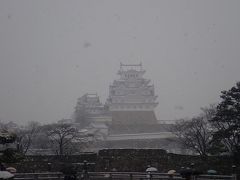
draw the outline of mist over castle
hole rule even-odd
[[[67,0],[36,1],[26,0],[16,1],[0,0],[0,180],[7,174],[16,179],[117,179],[208,180],[219,179],[237,180],[240,172],[240,52],[240,1],[232,0],[192,1],[188,0],[171,1],[167,0],[132,0],[128,1],[116,0]]]
[[[145,72],[141,64],[122,64],[121,62],[118,74],[121,77],[118,79],[113,81],[109,88],[109,96],[104,104],[101,103],[97,94],[86,94],[78,99],[77,110],[81,108],[86,108],[87,114],[92,115],[111,114],[112,118],[113,124],[156,124],[157,120],[154,111],[155,107],[158,105],[157,101],[157,97],[154,92],[154,85],[150,85],[150,80],[145,79],[143,76]]]
[[[166,121],[158,121],[155,114],[154,110],[158,104],[154,86],[149,79],[144,78],[145,70],[142,64],[123,64],[121,62],[118,72],[119,78],[114,80],[112,84],[109,87],[109,95],[105,103],[100,102],[100,97],[96,94],[86,93],[78,99],[73,119],[63,119],[58,122],[61,123],[69,123],[81,129],[85,128],[87,131],[100,133],[101,138],[106,143],[101,142],[101,147],[109,147],[113,148],[124,147],[145,147],[144,143],[148,142],[148,147],[155,147],[163,146],[163,142],[168,138],[174,138],[173,134],[169,130],[170,124]],[[153,143],[149,143],[149,140],[154,142]],[[158,140],[157,144],[154,140]]]
[[[204,1],[192,2],[184,0],[173,3],[166,1],[137,1],[97,2],[79,1],[72,3],[58,2],[56,7],[56,1],[46,2],[24,1],[2,1],[0,8],[1,15],[0,50],[0,120],[7,122],[12,121],[22,124],[32,121],[37,121],[43,123],[55,122],[60,119],[70,117],[77,98],[87,92],[92,93],[97,92],[103,104],[109,95],[107,89],[109,85],[113,80],[121,62],[132,64],[142,61],[145,69],[147,70],[146,79],[151,79],[155,87],[155,92],[158,96],[158,106],[154,109],[158,120],[173,120],[186,117],[190,118],[200,112],[200,108],[219,101],[218,92],[234,85],[240,75],[239,70],[240,45],[238,12],[239,2],[235,1],[220,1],[213,0],[206,5]]]

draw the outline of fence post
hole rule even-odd
[[[152,180],[152,176],[153,176],[151,172],[150,173],[150,180]]]
[[[84,175],[82,176],[84,176],[84,180],[88,180],[89,179],[88,168],[88,163],[85,159],[83,162],[83,171]]]
[[[237,180],[236,166],[237,165],[232,165],[232,178],[233,180]]]
[[[109,180],[113,179],[112,178],[112,173],[109,173]]]
[[[195,170],[195,163],[191,163],[190,168],[191,166],[191,180],[196,180],[196,177],[194,172]]]
[[[130,174],[130,180],[134,179],[133,178],[133,176],[131,172]]]

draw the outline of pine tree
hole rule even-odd
[[[234,159],[238,161],[240,160],[236,158],[240,155],[240,82],[239,82],[233,87],[227,91],[222,91],[222,95],[220,96],[222,100],[217,106],[217,110],[215,115],[211,121],[215,128],[216,128],[215,132],[213,136],[215,140],[221,140],[231,154],[235,157],[237,157]]]

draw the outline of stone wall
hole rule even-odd
[[[151,165],[157,168],[161,172],[166,172],[169,170],[174,169],[178,171],[183,167],[189,167],[193,163],[195,164],[194,168],[198,169],[198,170],[206,173],[210,169],[214,169],[218,172],[222,174],[232,174],[232,168],[233,160],[228,156],[214,157],[210,157],[204,160],[199,157],[200,156],[181,155],[169,153],[163,150],[159,149],[113,149],[111,150],[103,150],[99,152],[97,168],[103,169],[99,167],[104,167],[105,169],[110,170],[113,168],[117,169],[119,171],[145,171],[147,165]]]
[[[191,163],[195,164],[195,168],[201,171],[206,173],[207,170],[212,169],[217,170],[221,174],[232,174],[232,169],[233,161],[230,156],[213,157],[203,160],[198,156],[180,155],[168,153],[164,150],[160,149],[106,149],[98,151],[98,154],[94,153],[85,153],[80,155],[68,156],[30,156],[26,157],[24,161],[20,162],[21,163],[9,164],[9,165],[17,168],[18,172],[33,172],[56,171],[60,171],[64,164],[72,163],[78,171],[82,171],[82,167],[81,163],[85,160],[91,163],[89,166],[90,171],[111,171],[114,167],[118,171],[145,171],[147,165],[151,165],[156,167],[161,172],[166,172],[171,169],[174,169],[178,171],[183,167],[190,167]]]
[[[81,164],[85,159],[89,162],[96,163],[98,158],[96,153],[83,153],[79,155],[73,155],[59,156],[55,155],[33,156],[28,156],[22,161],[17,163],[9,164],[7,165],[10,166],[16,167],[16,168],[18,172],[35,172],[60,171],[63,167],[64,165],[69,164],[73,164],[78,171],[81,171]],[[95,171],[95,165],[90,165],[90,169],[91,171]]]

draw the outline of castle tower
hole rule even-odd
[[[88,93],[82,96],[83,97],[78,98],[77,104],[75,108],[75,118],[77,123],[89,124],[90,123],[108,123],[112,121],[111,117],[108,112],[104,106],[100,101],[100,99],[98,95],[96,94],[90,94]]]
[[[102,103],[101,103],[98,95],[96,94],[92,94],[88,93],[82,96],[83,97],[78,98],[78,100],[76,108],[77,110],[83,108],[84,108],[84,109],[89,116],[98,115],[102,113],[103,113],[104,109],[104,107]]]
[[[150,80],[144,78],[143,76],[145,72],[142,68],[142,64],[120,64],[120,69],[117,74],[121,77],[117,80],[114,80],[113,84],[109,88],[109,96],[107,100],[106,104],[109,108],[109,110],[112,114],[112,120],[113,124],[119,124],[123,125],[132,124],[156,124],[157,122],[156,117],[154,111],[155,107],[159,104],[156,101],[157,97],[154,92],[154,86],[150,84]]]

